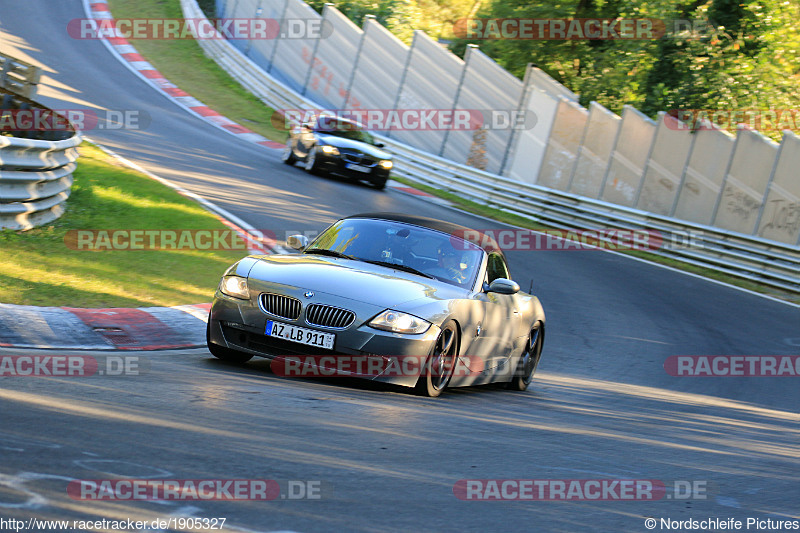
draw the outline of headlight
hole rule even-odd
[[[374,328],[398,333],[417,334],[423,333],[429,329],[431,323],[412,315],[391,310],[386,310],[378,315],[369,322],[369,326]]]
[[[379,163],[380,166],[385,169],[391,169],[393,166],[393,162],[389,160],[381,160]]]
[[[236,298],[249,299],[249,291],[247,285],[247,279],[239,276],[224,276],[222,279],[219,287],[222,293]]]
[[[329,145],[322,145],[321,148],[322,152],[328,155],[339,155],[339,152],[337,148],[333,146]]]

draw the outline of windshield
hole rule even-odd
[[[315,130],[318,133],[326,135],[331,135],[365,143],[373,145],[375,144],[373,136],[369,133],[363,130],[355,129],[329,129],[319,128]]]
[[[304,252],[309,254],[320,253],[319,250],[330,250],[348,256],[352,259],[387,265],[396,265],[406,271],[418,270],[421,275],[434,278],[459,287],[472,288],[484,253],[479,247],[456,236],[425,228],[399,222],[357,218],[338,221],[314,240]]]
[[[362,129],[357,123],[335,117],[321,116],[317,120],[314,130],[316,133],[335,136],[374,145],[375,143],[374,137],[368,132]]]

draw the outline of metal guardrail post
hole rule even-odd
[[[276,38],[271,54],[270,53],[269,65],[266,72],[270,73],[272,71],[276,54],[280,43],[280,39]],[[289,5],[290,0],[285,0],[285,1],[281,16],[280,23],[284,24]],[[310,68],[312,66],[310,63]]]
[[[451,108],[452,113],[451,116],[454,116],[457,108],[458,102],[461,92],[468,70],[473,50],[477,49],[479,45],[471,44],[467,44],[464,63],[457,87],[454,95],[453,104]],[[442,156],[444,152],[451,128],[446,128],[445,133],[437,155]]]
[[[609,153],[609,157],[607,163],[604,175],[598,194],[598,199],[603,199],[605,188],[606,187],[611,167],[614,159],[614,155],[617,151],[617,147],[624,123],[624,110],[623,112],[623,116],[615,134],[615,137],[613,147]]]
[[[715,224],[719,209],[721,205],[728,179],[728,175],[732,167],[733,161],[735,157],[740,138],[740,137],[737,133],[730,156],[728,160],[721,184],[715,203],[710,220],[711,225]]]
[[[349,78],[345,94],[345,99],[341,107],[346,110],[350,100],[352,85],[354,81],[360,61],[363,48],[367,33],[366,29],[364,29],[367,25],[367,21],[376,19],[375,15],[367,14],[364,17],[362,22],[362,33]]]
[[[392,109],[397,109],[405,83],[407,75],[418,41],[418,30],[413,32],[412,43],[408,51],[405,65],[398,84],[398,89],[394,101]],[[390,138],[391,136],[392,130],[388,130],[385,135]]]
[[[566,186],[565,191],[570,192],[572,187],[577,170],[582,151],[590,125],[591,115],[591,102],[590,105],[590,109],[587,115],[586,122],[583,129],[580,140],[570,172],[570,175]]]
[[[520,115],[524,113],[527,104],[527,100],[531,86],[531,71],[534,64],[528,63],[525,71],[522,88],[517,107],[517,111]],[[513,151],[516,151],[516,144],[518,141],[518,133],[519,129],[513,127],[507,144],[504,153],[498,173],[500,176],[505,175],[506,167],[509,157]]]
[[[753,232],[752,235],[758,235],[760,225],[769,195],[771,186],[773,182],[785,143],[781,142],[779,145],[771,171],[770,175],[767,182],[759,211],[757,215]]]
[[[659,125],[663,120],[664,112],[659,112],[658,117],[659,120],[656,123],[653,138],[648,149],[648,153],[643,166],[642,173],[633,203],[633,207],[638,207],[639,202],[644,185],[645,179],[647,175],[648,165],[652,156],[658,134]]]
[[[311,56],[310,55],[309,65],[303,85],[301,94],[305,96],[307,91],[308,84],[311,78],[313,71],[317,53],[321,39],[315,39],[314,45]],[[328,10],[334,7],[334,3],[326,3],[323,5],[322,22],[321,27],[324,27]]]
[[[254,14],[254,19],[260,18],[263,12],[262,4],[264,0],[261,0]],[[244,52],[249,58],[250,51],[252,48],[252,35],[248,37],[247,45]]]
[[[690,163],[697,140],[697,134],[691,131],[692,141],[684,164],[682,173],[677,186],[677,190],[670,210],[668,216],[674,216],[678,206],[681,193],[685,184]]]

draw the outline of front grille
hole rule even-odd
[[[267,293],[262,293],[259,300],[262,310],[267,313],[275,316],[291,320],[295,320],[300,316],[302,305],[300,300],[290,297],[282,295]]]
[[[349,163],[357,164],[368,167],[374,167],[377,163],[376,161],[369,157],[357,152],[342,152],[342,156],[345,161]]]
[[[355,314],[351,311],[327,305],[313,304],[307,308],[305,321],[310,325],[334,328],[345,328],[352,324],[355,319]]]

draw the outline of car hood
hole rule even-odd
[[[387,152],[375,146],[363,142],[317,132],[316,134],[320,142],[334,146],[338,148],[343,148],[357,150],[378,159],[391,159],[391,155]]]
[[[352,260],[315,255],[297,254],[261,256],[249,272],[249,278],[313,291],[333,294],[358,301],[401,310],[407,309],[412,301],[416,307],[421,299],[438,300],[447,300],[467,297],[467,291],[440,281],[426,278],[390,268]]]

